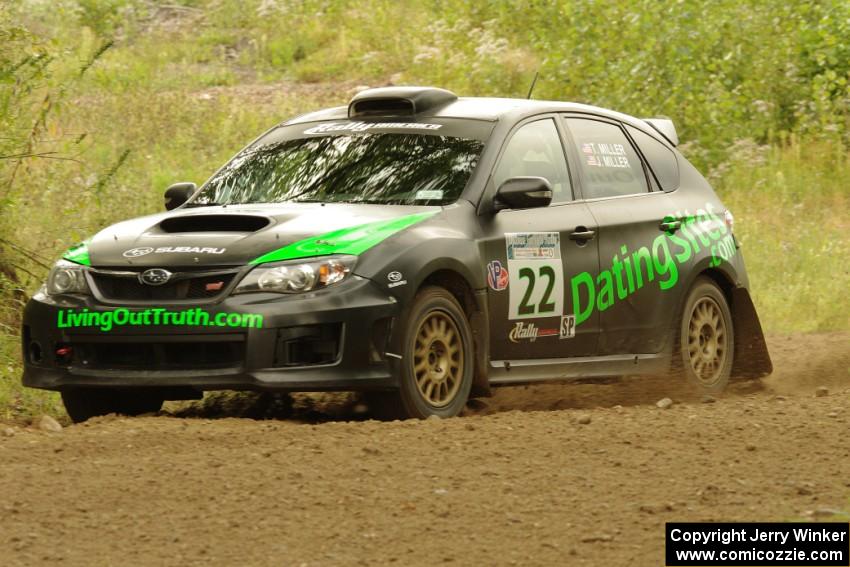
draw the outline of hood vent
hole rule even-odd
[[[229,215],[193,215],[177,216],[165,219],[159,224],[159,228],[166,233],[229,232],[255,232],[267,226],[272,222],[268,217],[231,214]]]

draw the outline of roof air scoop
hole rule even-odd
[[[354,96],[349,104],[348,111],[349,118],[360,118],[374,116],[413,116],[445,105],[454,101],[458,98],[455,94],[447,90],[429,87],[386,87],[364,90]]]

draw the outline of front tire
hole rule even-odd
[[[456,416],[463,410],[468,399],[473,379],[473,345],[472,332],[467,318],[462,308],[454,296],[443,288],[427,287],[419,292],[413,302],[405,330],[400,389],[401,406],[407,416],[414,418],[426,418],[434,415],[444,418]]]
[[[101,388],[97,389],[81,388],[62,392],[62,398],[66,411],[73,422],[78,423],[83,422],[93,417],[114,413],[133,416],[160,411],[164,398],[155,392]]]
[[[719,394],[724,390],[730,379],[734,355],[734,331],[730,309],[723,293],[714,281],[706,277],[699,277],[686,298],[679,330],[679,356],[677,362],[688,385],[691,389],[703,394]]]

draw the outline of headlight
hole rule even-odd
[[[301,293],[323,288],[340,282],[346,278],[353,268],[356,261],[356,256],[331,256],[324,258],[309,260],[288,261],[281,263],[271,263],[258,266],[248,273],[237,286],[233,293],[263,292],[290,293]]]
[[[85,276],[86,268],[78,264],[64,260],[59,260],[52,268],[48,277],[46,286],[46,290],[49,295],[65,294],[70,293],[80,293],[89,294],[89,288]]]

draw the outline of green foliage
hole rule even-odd
[[[636,0],[632,2],[505,0],[424,0],[415,2],[380,0],[21,0],[0,4],[0,409],[0,418],[55,410],[55,396],[20,389],[18,326],[21,302],[40,284],[50,263],[65,249],[115,221],[161,210],[162,189],[174,181],[202,181],[258,132],[296,113],[347,102],[355,85],[434,84],[466,95],[525,96],[535,72],[541,72],[534,97],[596,104],[640,116],[670,115],[679,128],[683,150],[711,179],[736,216],[759,311],[768,330],[848,329],[850,266],[847,223],[850,128],[850,3],[840,0],[798,0],[782,3],[766,0]]]
[[[72,23],[56,21],[56,5],[31,0],[30,18],[53,23],[56,38],[65,41],[84,30],[103,39],[117,37],[123,42],[95,73],[99,85],[110,90],[139,88],[163,90],[191,86],[219,86],[286,78],[304,81],[412,82],[438,84],[471,95],[524,96],[536,70],[541,74],[535,96],[597,104],[639,116],[666,115],[675,118],[683,138],[700,147],[698,166],[708,166],[722,161],[725,149],[737,139],[749,138],[763,144],[781,141],[794,132],[815,137],[838,136],[848,143],[850,52],[850,4],[841,0],[800,0],[780,4],[769,0],[735,0],[659,2],[652,0],[618,3],[577,0],[566,2],[427,0],[421,2],[318,0],[202,0],[167,3],[144,0],[65,0],[58,3]]]
[[[163,9],[141,9],[147,4],[125,0],[125,14],[124,31],[134,37],[133,62],[144,64],[136,48],[154,56],[206,64],[235,63],[263,81],[286,77],[307,81],[393,81],[437,84],[471,95],[524,96],[536,70],[542,74],[535,96],[597,104],[640,116],[665,114],[675,118],[684,138],[701,147],[702,167],[722,161],[725,148],[744,136],[765,144],[783,140],[792,132],[818,136],[838,134],[847,142],[850,52],[850,4],[840,0],[779,3],[767,0],[738,0],[609,3],[586,0],[563,2],[428,0],[423,2],[315,0],[274,0],[198,2],[164,22],[156,19]],[[157,79],[132,72],[122,78],[135,85]],[[231,77],[210,76],[205,84],[231,84]],[[105,3],[114,7],[120,0]]]
[[[46,69],[52,58],[52,53],[41,41],[24,27],[12,21],[7,8],[0,4],[0,131],[3,135],[0,139],[0,160],[12,160],[16,155],[28,153],[33,127],[27,129],[28,120],[34,109],[25,107],[46,76]]]
[[[795,141],[784,147],[758,146],[747,139],[737,143],[730,151],[731,158],[715,170],[713,175],[715,187],[736,218],[736,234],[742,243],[742,250],[753,285],[754,299],[764,326],[769,330],[807,332],[846,329],[850,326],[850,238],[850,191],[844,180],[850,176],[850,160],[844,148],[829,142],[799,143]]]

